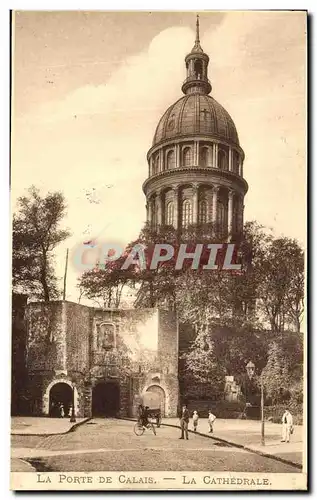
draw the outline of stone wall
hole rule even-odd
[[[79,372],[83,373],[89,366],[90,361],[89,357],[90,353],[89,345],[90,347],[92,324],[92,312],[91,308],[77,304],[68,302],[65,302],[66,338],[66,342],[67,372]]]
[[[28,344],[27,353],[27,366],[29,370],[34,371],[66,370],[66,327],[64,302],[56,302],[46,303],[42,302],[40,303],[32,303],[28,305],[27,312],[27,321],[28,335],[27,340]]]
[[[12,293],[12,328],[11,357],[11,415],[28,414],[27,399],[27,395],[26,391],[27,387],[26,351],[27,345],[27,331],[25,319],[25,313],[27,302],[27,296],[22,294],[18,294]]]

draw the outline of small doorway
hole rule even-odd
[[[57,418],[58,417],[67,416],[69,415],[72,402],[72,388],[66,383],[59,382],[59,383],[54,384],[50,390],[49,397],[49,416]]]
[[[101,417],[115,417],[118,415],[120,408],[120,393],[119,384],[115,382],[100,382],[102,383],[97,383],[92,392],[92,415]]]

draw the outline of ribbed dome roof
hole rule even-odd
[[[224,140],[239,145],[239,141],[237,131],[234,122],[228,113],[215,99],[210,96],[205,94],[195,93],[186,95],[169,107],[160,120],[155,133],[153,141],[153,146],[166,139],[173,139],[181,136],[202,134]]]

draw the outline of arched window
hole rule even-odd
[[[222,170],[226,170],[228,169],[227,156],[225,151],[221,149],[218,152],[218,168]]]
[[[189,226],[192,222],[192,206],[190,201],[188,200],[184,200],[182,208],[182,226],[185,228]]]
[[[239,155],[235,150],[233,153],[233,172],[238,175],[239,175]]]
[[[207,147],[202,147],[200,150],[200,166],[205,167],[209,166],[209,148]]]
[[[224,204],[220,199],[218,202],[218,208],[217,217],[218,227],[221,234],[224,233],[225,229],[225,208]]]
[[[166,210],[166,224],[172,226],[174,222],[174,206],[173,202],[169,202],[167,205]]]
[[[195,76],[197,79],[201,79],[203,71],[202,61],[198,60],[196,62],[195,60],[194,67]]]
[[[167,169],[171,169],[175,168],[175,155],[173,150],[170,150],[167,154],[166,161],[167,159]]]
[[[159,154],[158,154],[154,157],[153,166],[153,175],[157,174],[158,172],[159,174]]]
[[[183,151],[183,166],[190,166],[191,164],[191,159],[192,161],[191,154],[191,148],[189,147],[185,147]]]
[[[206,223],[207,221],[207,204],[206,200],[201,200],[199,203],[199,222],[202,223]]]

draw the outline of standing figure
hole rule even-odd
[[[193,413],[193,427],[195,433],[197,431],[199,416],[196,410]]]
[[[73,408],[72,403],[69,407],[68,414],[67,413],[68,417],[71,417]]]
[[[216,417],[211,411],[210,409],[208,415],[209,432],[209,433],[213,433],[213,426],[215,419],[216,421]]]
[[[283,415],[282,418],[282,437],[281,442],[289,442],[290,440],[290,435],[293,431],[293,418],[289,410],[286,410]]]
[[[181,437],[178,439],[184,439],[184,433],[186,437],[186,440],[188,440],[188,432],[189,416],[189,412],[186,405],[183,405],[182,409],[181,420],[180,418],[181,432]]]
[[[64,418],[65,415],[64,406],[62,403],[60,406],[60,414],[61,418]]]

